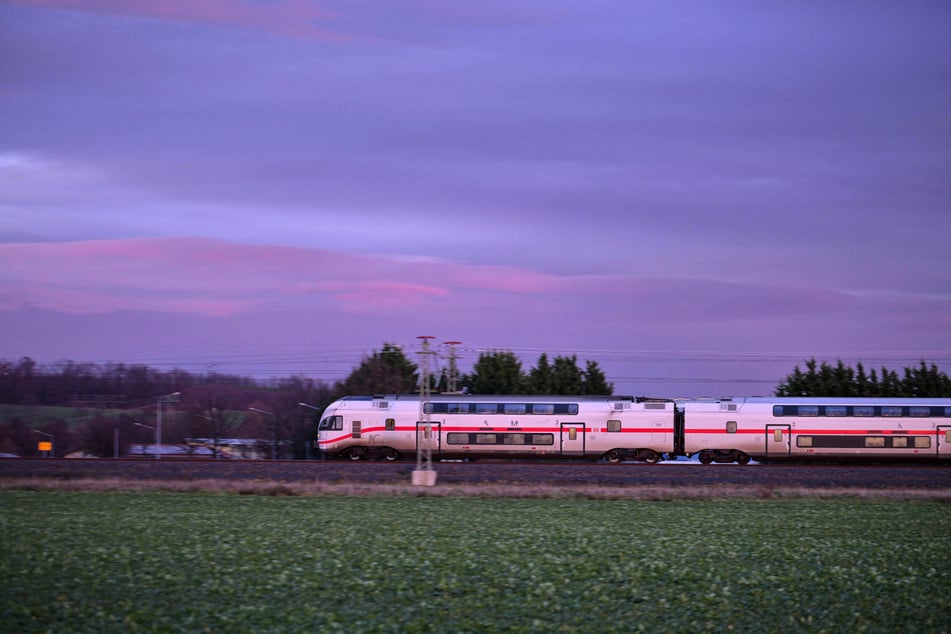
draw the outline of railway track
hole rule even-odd
[[[721,487],[752,488],[775,487],[810,489],[919,490],[951,490],[951,464],[834,465],[701,465],[693,463],[623,464],[486,461],[473,463],[449,462],[433,464],[440,484],[468,485],[633,487],[638,486],[683,487]],[[318,483],[335,484],[402,484],[410,480],[416,462],[264,461],[97,459],[21,459],[0,459],[0,479],[8,481],[32,478],[62,480],[116,479],[126,481],[164,481],[219,480],[234,482]]]

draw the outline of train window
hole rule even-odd
[[[924,436],[916,436],[914,444],[916,448],[931,448],[931,438]]]
[[[781,429],[775,429],[773,433],[775,442],[782,442],[783,440],[783,430]]]
[[[322,420],[319,425],[319,430],[342,430],[343,426],[343,417],[338,415],[339,416],[331,416]]]
[[[575,427],[570,427],[568,430],[568,438],[571,442],[577,440],[577,428]]]
[[[464,414],[469,412],[469,403],[446,403],[446,413],[453,414]]]
[[[944,416],[947,417],[951,417],[951,407],[945,407],[944,410]]]
[[[492,433],[478,433],[474,435],[476,436],[475,441],[476,444],[496,444],[496,434]]]
[[[468,444],[469,440],[469,433],[463,433],[453,432],[446,435],[447,444],[458,445]]]
[[[555,407],[555,413],[560,414],[565,414],[574,416],[578,414],[579,410],[578,404],[557,404]]]
[[[385,418],[385,430],[388,431],[393,431],[395,428],[395,419],[391,418],[387,418],[386,420]]]
[[[607,432],[621,432],[621,420],[607,420]]]
[[[503,434],[503,444],[508,445],[525,445],[525,434]]]
[[[782,405],[774,405],[773,408],[773,416],[776,417],[783,416],[784,414],[784,406]]]
[[[555,409],[553,404],[532,404],[532,414],[540,414],[547,415],[554,414]]]
[[[506,414],[525,414],[527,410],[527,405],[519,403],[507,403],[503,405],[503,412]]]
[[[799,416],[804,417],[814,417],[819,415],[819,406],[811,406],[800,405],[797,410]]]
[[[904,448],[908,446],[908,437],[897,436],[892,438],[892,448]]]
[[[361,421],[352,421],[351,431],[352,433],[352,438],[357,439],[361,438],[361,431],[362,425]]]
[[[898,406],[883,406],[881,409],[881,416],[886,417],[901,417],[903,414],[902,407]]]
[[[874,448],[885,447],[885,438],[881,436],[865,436],[865,447]]]
[[[554,435],[549,433],[545,434],[532,434],[532,440],[531,444],[536,445],[554,445]]]
[[[735,434],[737,431],[737,421],[726,421],[726,433]]]
[[[797,447],[813,447],[813,436],[797,436]]]
[[[914,417],[929,417],[931,413],[931,408],[927,406],[913,406],[909,408],[909,416]]]
[[[475,406],[477,414],[496,414],[498,410],[497,404],[493,403],[476,403]]]
[[[830,417],[842,417],[846,416],[847,408],[843,406],[825,406],[825,416]]]
[[[872,417],[875,415],[875,411],[874,407],[870,406],[854,406],[852,410],[852,415],[855,417]]]
[[[437,404],[429,403],[425,403],[424,406],[424,413],[431,414],[437,409],[440,409],[437,407],[433,406]]]

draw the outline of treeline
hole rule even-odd
[[[209,439],[216,454],[221,441],[231,438],[261,439],[265,454],[280,458],[306,458],[315,455],[311,443],[319,413],[331,402],[344,395],[419,392],[420,370],[396,344],[387,344],[367,357],[343,380],[330,384],[303,377],[292,377],[262,381],[243,376],[212,373],[192,373],[178,369],[162,371],[141,365],[112,363],[102,365],[64,361],[42,366],[27,357],[15,362],[0,360],[0,404],[7,406],[0,408],[0,454],[37,455],[38,431],[55,438],[55,455],[61,456],[78,452],[101,457],[127,456],[129,446],[153,443],[159,409],[163,411],[162,444],[178,444],[194,438]],[[529,371],[523,371],[520,361],[510,351],[481,354],[471,373],[454,377],[441,370],[429,375],[433,392],[447,391],[452,387],[472,393],[611,394],[614,388],[594,361],[578,368],[576,356],[556,356],[552,363],[544,353]]]
[[[38,455],[38,440],[52,440],[56,457],[78,453],[102,457],[125,457],[131,446],[154,444],[161,409],[161,443],[181,445],[188,439],[208,439],[217,457],[228,438],[260,439],[259,453],[279,458],[310,457],[315,415],[335,398],[335,387],[300,376],[262,382],[241,376],[218,374],[196,374],[177,369],[165,372],[138,365],[112,364],[79,364],[67,361],[43,366],[26,357],[15,363],[0,361],[0,453],[27,456]]]
[[[535,366],[527,372],[523,371],[519,359],[512,353],[505,350],[481,354],[473,367],[472,373],[462,376],[461,383],[464,389],[473,394],[518,394],[609,395],[613,393],[613,384],[608,382],[597,362],[587,361],[583,370],[578,365],[577,355],[557,356],[550,363],[546,353],[541,354]]]
[[[181,370],[161,371],[140,365],[61,362],[41,366],[28,357],[15,362],[0,361],[0,454],[38,455],[37,441],[55,437],[55,456],[78,452],[101,457],[127,456],[130,445],[154,443],[160,409],[163,417],[161,442],[173,444],[196,438],[209,439],[216,455],[224,438],[260,439],[265,454],[278,458],[307,458],[316,455],[311,444],[320,412],[339,396],[419,392],[420,370],[396,344],[387,344],[367,357],[343,380],[330,384],[299,376],[263,381],[237,375],[191,373]],[[596,362],[586,361],[581,368],[576,355],[548,357],[544,352],[528,371],[511,351],[482,352],[469,373],[454,377],[444,370],[430,374],[430,387],[434,392],[463,391],[473,394],[530,394],[611,395],[614,388]],[[803,372],[798,366],[776,389],[776,396],[903,397],[951,397],[951,380],[933,364],[904,369],[901,374],[886,368],[867,372],[860,363],[854,370],[840,361],[834,366],[809,359]]]
[[[436,392],[447,392],[452,387],[471,394],[523,394],[612,395],[614,386],[606,380],[606,376],[595,361],[586,361],[583,369],[578,366],[577,355],[557,356],[550,362],[547,353],[541,354],[535,366],[525,371],[519,358],[510,351],[481,352],[471,372],[452,378],[446,370],[433,372],[430,378],[431,389]],[[364,359],[360,366],[344,381],[338,384],[342,394],[412,393],[419,391],[420,379],[417,366],[408,359],[400,347],[394,344],[384,344],[383,349]]]
[[[901,374],[882,366],[880,372],[874,368],[867,372],[860,362],[854,368],[847,366],[840,360],[833,366],[826,362],[819,364],[813,357],[805,362],[805,372],[798,367],[779,384],[775,392],[776,396],[883,397],[951,397],[951,379],[933,363],[928,365],[923,359],[918,367],[905,367]]]

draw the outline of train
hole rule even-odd
[[[394,394],[344,397],[328,405],[319,419],[315,447],[326,457],[353,460],[396,460],[414,458],[422,451],[436,460],[474,460],[490,458],[576,459],[614,463],[637,461],[651,463],[676,459],[695,459],[704,464],[824,460],[951,460],[951,398],[846,398],[744,397],[678,400],[607,396],[501,395],[438,394],[426,396]]]

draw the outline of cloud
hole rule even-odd
[[[281,351],[338,346],[373,346],[385,341],[403,341],[417,334],[432,334],[491,349],[513,349],[529,364],[542,352],[573,354],[600,361],[625,392],[640,393],[633,384],[691,374],[677,359],[699,355],[697,377],[745,376],[740,353],[752,354],[751,365],[761,369],[763,359],[779,359],[777,370],[749,372],[763,382],[788,372],[791,358],[867,358],[875,351],[895,350],[929,359],[949,345],[944,316],[951,310],[951,298],[853,294],[816,286],[803,288],[674,277],[552,275],[521,267],[476,265],[444,258],[349,254],[325,249],[241,244],[204,238],[160,238],[0,245],[0,326],[18,336],[5,354],[42,358],[136,359],[178,364],[239,363],[240,372],[287,371]],[[727,362],[704,353],[711,350],[728,356]],[[331,379],[346,375],[345,367],[334,370]],[[317,363],[314,372],[330,372]]]
[[[6,311],[28,306],[78,313],[100,313],[121,310],[152,310],[222,316],[265,306],[299,305],[302,301],[318,306],[330,304],[345,312],[416,310],[423,304],[453,295],[477,293],[542,293],[569,284],[565,280],[511,267],[467,265],[434,260],[346,254],[327,250],[237,244],[201,238],[164,238],[0,245],[0,279],[5,289],[0,301]]]
[[[0,245],[0,307],[7,311],[30,307],[73,313],[106,313],[124,310],[143,310],[211,316],[222,316],[260,310],[305,309],[351,313],[412,314],[426,309],[456,319],[473,312],[497,311],[610,324],[647,323],[689,324],[780,319],[820,314],[830,319],[907,303],[909,297],[887,298],[846,293],[820,287],[801,288],[700,279],[548,274],[521,267],[471,264],[445,259],[394,257],[295,247],[239,244],[205,238],[158,238]],[[949,298],[921,298],[929,305]]]

